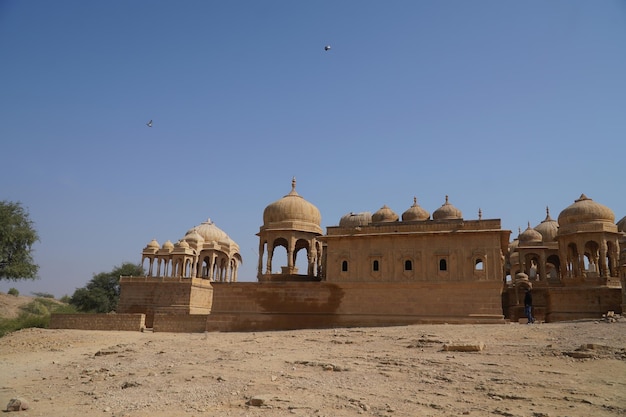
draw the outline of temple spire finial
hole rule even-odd
[[[546,219],[543,221],[550,221],[552,220],[550,214],[549,208],[550,207],[546,206]]]
[[[478,219],[481,220],[482,220],[482,212],[481,208],[479,208],[478,213]]]

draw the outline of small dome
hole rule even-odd
[[[462,219],[462,212],[451,204],[449,202],[448,195],[445,198],[445,203],[432,214],[433,220],[443,220]]]
[[[430,219],[430,213],[417,204],[417,198],[414,196],[413,205],[402,214],[402,221],[422,221]]]
[[[160,249],[160,246],[156,239],[152,239],[147,245],[145,249]]]
[[[528,223],[528,227],[524,232],[520,234],[519,239],[520,244],[524,245],[525,244],[532,244],[541,243],[543,238],[542,235],[530,226],[530,223]]]
[[[534,229],[542,235],[542,242],[550,242],[555,241],[558,231],[559,226],[558,222],[552,219],[549,212],[549,208],[546,206],[546,218],[538,225]]]
[[[297,193],[295,189],[296,185],[296,181],[294,177],[292,180],[292,188],[291,192],[279,200],[267,206],[264,211],[263,216],[264,227],[272,223],[287,222],[300,222],[312,224],[314,229],[321,231],[321,216],[320,212],[314,205],[307,201]]]
[[[180,248],[186,249],[190,248],[190,245],[185,240],[181,240],[176,243],[175,247]]]
[[[339,224],[340,227],[353,227],[366,226],[372,222],[372,216],[370,212],[366,212],[356,213],[351,212],[341,217]]]
[[[372,222],[376,223],[383,222],[394,222],[399,220],[399,216],[385,204],[382,208],[375,212],[372,216]]]
[[[172,250],[174,247],[173,243],[169,240],[168,240],[163,244],[162,249]]]
[[[572,225],[577,223],[598,222],[609,222],[613,225],[615,218],[613,211],[607,207],[601,204],[595,202],[584,194],[582,194],[575,202],[560,213],[558,217],[558,222],[561,227]]]
[[[626,216],[624,216],[621,220],[616,223],[619,232],[621,232],[626,233]]]
[[[187,232],[183,239],[183,241],[196,245],[199,243],[203,243],[204,241],[203,237],[197,232],[197,226],[187,231]]]

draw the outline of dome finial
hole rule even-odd
[[[445,204],[449,204],[449,197],[447,194],[445,197]]]
[[[547,221],[552,221],[550,214],[549,208],[550,207],[546,206],[546,217],[544,221],[544,222]]]
[[[478,213],[478,219],[481,220],[482,220],[482,212],[481,208],[479,208]]]
[[[295,175],[292,179],[292,191],[295,191],[296,185],[296,179]]]
[[[417,206],[417,200],[416,196],[414,196],[413,201],[413,205],[416,206]]]

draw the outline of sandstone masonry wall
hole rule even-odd
[[[90,330],[106,330],[129,331],[139,331],[145,328],[145,314],[52,314],[49,326],[52,329],[67,329]]]

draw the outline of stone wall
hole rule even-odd
[[[52,314],[49,326],[52,329],[67,329],[90,330],[102,330],[133,331],[139,331],[145,328],[145,314]]]
[[[214,299],[211,313],[207,318],[207,331],[241,331],[364,326],[402,325],[418,323],[504,323],[501,305],[501,282],[444,283],[302,283],[284,282],[262,283],[213,283]]]
[[[206,331],[206,324],[208,315],[204,314],[193,314],[189,315],[171,314],[165,314],[157,312],[154,317],[153,326],[153,332],[167,332],[190,333],[201,333]]]
[[[185,315],[192,314],[207,314],[211,312],[212,296],[212,287],[208,280],[192,278],[166,278],[144,277],[121,277],[120,282],[121,291],[117,311],[119,313],[144,313],[146,317],[146,327],[153,327],[154,313],[181,314]]]
[[[536,285],[532,290],[533,298],[533,316],[540,321],[552,322],[591,318],[600,318],[609,311],[613,311],[622,314],[621,300],[623,291],[619,288],[614,288],[598,286],[584,286],[552,287]],[[503,308],[506,319],[515,322],[524,317],[524,289],[507,288],[503,294]]]
[[[547,308],[546,321],[550,322],[588,318],[600,318],[609,311],[622,314],[621,305],[622,292],[620,288],[594,287],[588,288],[564,287],[562,288],[550,288],[547,300]]]

